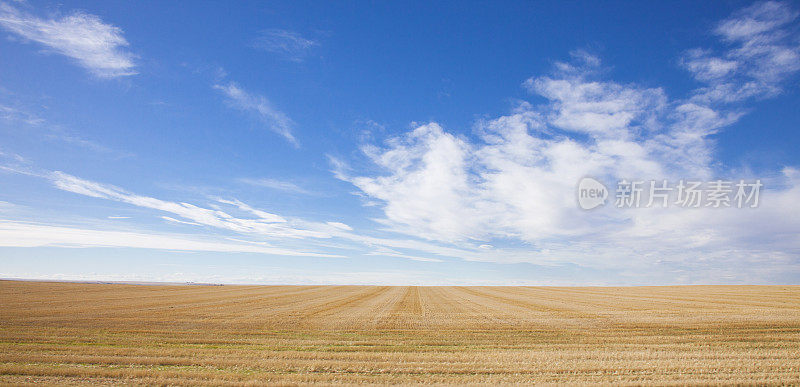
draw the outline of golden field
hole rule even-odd
[[[0,281],[0,383],[214,385],[408,383],[453,384],[505,383],[582,384],[800,384],[800,286],[594,287],[373,287],[351,286],[158,286]]]

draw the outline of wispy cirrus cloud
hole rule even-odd
[[[233,82],[229,82],[225,84],[215,84],[214,88],[226,96],[228,103],[233,107],[244,112],[253,114],[272,131],[280,135],[296,147],[300,145],[292,133],[294,125],[294,121],[281,111],[275,108],[269,100],[265,97],[245,91],[240,86]]]
[[[41,116],[39,112],[35,112],[28,108],[20,106],[21,104],[8,97],[0,98],[0,129],[2,129],[3,123],[10,123],[9,128],[19,129],[18,124],[22,124],[31,130],[31,135],[35,135],[37,138],[44,138],[87,149],[98,153],[107,154],[112,154],[118,158],[131,157],[130,153],[112,149],[97,142],[82,137],[66,129],[60,125],[50,122]]]
[[[795,22],[800,14],[789,3],[772,1],[767,1],[754,4],[735,13],[729,18],[719,23],[713,31],[727,47],[721,53],[708,49],[695,49],[688,51],[682,60],[683,65],[700,81],[708,85],[697,90],[693,99],[702,103],[720,102],[725,103],[737,102],[754,97],[771,97],[781,92],[781,83],[800,69],[800,29]]]
[[[195,227],[201,232],[237,242],[272,247],[262,252],[278,255],[341,256],[331,252],[331,248],[363,255],[395,257],[425,262],[439,262],[439,257],[448,257],[479,261],[525,262],[525,252],[497,249],[489,250],[470,245],[455,247],[406,238],[396,239],[363,235],[345,223],[334,221],[319,222],[283,216],[258,209],[235,199],[215,198],[213,203],[205,207],[184,202],[176,202],[135,194],[114,186],[84,179],[61,172],[37,172],[24,168],[5,167],[0,165],[6,171],[49,180],[57,189],[94,198],[114,201],[167,214],[158,217],[172,224]],[[56,238],[50,238],[48,233],[31,231],[16,245],[11,238],[1,242],[0,246],[31,246],[70,245],[78,247],[114,246],[117,238],[111,238],[103,245],[92,238],[85,239],[83,244],[77,243],[78,239],[63,238],[57,235],[71,235],[68,229],[75,229],[78,236],[93,230],[65,226],[41,225],[59,228]],[[160,243],[150,244],[143,242],[134,247],[145,248],[182,250],[179,248],[164,248]],[[216,204],[226,205],[245,214],[240,216]],[[232,238],[229,234],[238,234],[250,240]],[[119,247],[133,247],[127,242],[120,242]],[[231,251],[251,251],[246,249],[238,250],[233,246]],[[185,250],[203,250],[199,247],[191,248]],[[264,240],[276,242],[274,246]],[[27,231],[33,228],[21,227]],[[36,240],[29,244],[26,240]],[[15,224],[20,222],[7,220]]]
[[[253,41],[252,46],[257,49],[263,50],[280,56],[288,60],[298,62],[302,62],[310,52],[312,48],[320,44],[316,41],[306,38],[295,32],[281,29],[268,29],[261,32],[257,38]]]
[[[253,218],[246,218],[236,217],[220,209],[202,207],[188,203],[167,201],[151,197],[134,194],[114,186],[95,182],[83,179],[61,172],[52,172],[47,176],[58,189],[88,196],[111,200],[168,213],[183,218],[182,222],[190,222],[197,225],[208,226],[233,232],[257,235],[261,237],[290,238],[304,238],[308,237],[323,238],[330,238],[330,233],[326,231],[332,227],[323,224],[316,224],[301,222],[290,222],[278,215],[256,209],[236,200],[217,199],[217,203],[228,204],[256,216]]]
[[[266,178],[241,178],[236,181],[253,186],[266,188],[293,193],[310,194],[311,192],[292,182]]]
[[[25,247],[40,247],[44,246],[57,247],[121,247],[187,251],[236,252],[257,253],[287,256],[334,257],[337,255],[300,251],[274,247],[267,244],[260,244],[232,243],[221,241],[209,241],[207,237],[202,239],[186,235],[124,231],[115,231],[40,224],[28,222],[20,222],[0,220],[0,246]]]
[[[171,250],[250,252],[290,256],[342,257],[351,255],[393,257],[429,263],[441,261],[445,257],[474,261],[505,263],[531,263],[548,266],[575,265],[592,268],[622,270],[615,283],[646,283],[645,279],[663,281],[664,270],[685,271],[686,276],[670,277],[666,281],[682,283],[720,281],[715,276],[723,266],[730,275],[729,281],[767,281],[777,271],[785,273],[798,271],[796,259],[790,252],[798,248],[794,230],[800,230],[798,220],[787,218],[779,221],[781,214],[800,211],[800,174],[795,170],[785,170],[785,190],[774,192],[759,209],[743,217],[741,213],[711,214],[704,210],[696,211],[625,214],[594,213],[595,219],[586,219],[575,206],[554,208],[554,213],[535,212],[535,208],[517,207],[510,201],[502,208],[496,208],[494,214],[508,216],[499,223],[475,223],[469,216],[486,214],[489,209],[481,208],[460,218],[475,235],[493,235],[503,223],[509,226],[503,235],[513,239],[515,234],[506,231],[538,226],[527,216],[544,217],[545,223],[555,221],[556,229],[539,228],[519,237],[535,243],[520,247],[496,247],[486,243],[487,238],[450,241],[446,234],[424,235],[430,225],[420,219],[421,230],[396,228],[398,232],[413,236],[389,237],[370,236],[337,221],[317,222],[282,216],[254,208],[237,200],[211,199],[243,214],[239,214],[212,203],[205,207],[182,202],[173,202],[127,192],[123,189],[58,172],[42,173],[9,169],[15,172],[48,179],[60,190],[153,210],[160,217],[190,235],[129,231],[105,233],[106,227],[93,228],[46,224],[38,224],[32,228],[19,221],[0,220],[11,225],[0,229],[9,238],[0,238],[0,246],[125,247]],[[521,200],[544,189],[556,196],[571,196],[574,187],[547,186],[548,182],[529,181],[521,191],[518,183],[527,177],[511,173],[520,167],[509,161],[509,156],[498,155],[498,160],[508,165],[497,186],[510,188],[506,193]],[[472,203],[481,205],[490,199],[477,197]],[[447,198],[464,204],[464,198],[456,195]],[[430,207],[443,204],[437,202],[416,204]],[[746,238],[758,242],[758,249],[747,243]],[[538,230],[553,231],[549,235],[533,233]],[[169,240],[155,238],[152,244],[149,235],[158,235]],[[559,234],[579,239],[558,238]],[[566,180],[552,180],[566,186]],[[565,227],[576,227],[564,234]],[[699,254],[704,258],[698,261],[694,254]],[[551,201],[540,206],[559,204]],[[212,244],[194,244],[197,240]],[[564,171],[561,166],[553,175]],[[585,221],[590,227],[580,228]]]
[[[11,122],[21,122],[33,126],[37,126],[42,124],[46,121],[44,119],[36,115],[22,109],[11,106],[0,104],[0,119]]]
[[[74,59],[80,65],[99,78],[112,78],[135,75],[135,56],[126,49],[130,45],[124,37],[121,28],[103,22],[98,16],[80,12],[76,12],[59,18],[41,18],[27,13],[7,3],[0,3],[0,26],[26,40],[38,43],[50,50]]]

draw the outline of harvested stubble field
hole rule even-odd
[[[157,286],[0,281],[0,346],[0,383],[216,385],[302,384],[316,382],[327,384],[384,383],[534,383],[693,384],[735,383],[800,384],[800,286],[723,286],[592,288],[526,287],[370,287],[348,286]]]

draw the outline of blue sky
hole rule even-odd
[[[474,2],[452,7],[445,3],[291,2],[136,2],[0,2],[0,278],[248,283],[457,284],[584,284],[800,283],[800,97],[797,74],[800,69],[800,4],[793,2]],[[654,208],[581,210],[575,203],[575,184],[589,175],[612,187],[619,179],[668,180],[760,179],[764,184],[758,208]]]

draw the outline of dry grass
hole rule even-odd
[[[327,384],[382,383],[534,383],[693,384],[800,384],[800,286],[722,286],[599,288],[512,287],[154,286],[48,283],[0,281],[0,383],[196,385],[211,384],[253,385],[323,383]]]

